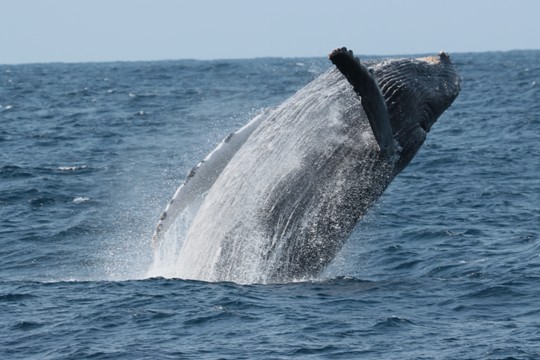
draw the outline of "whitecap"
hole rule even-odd
[[[73,171],[86,168],[86,165],[81,165],[79,166],[59,166],[57,169],[60,171]]]
[[[80,203],[85,202],[91,199],[87,197],[77,197],[72,201],[75,203]]]

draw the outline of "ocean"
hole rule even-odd
[[[358,226],[334,261],[316,280],[278,284],[253,284],[217,283],[147,276],[153,260],[151,238],[161,212],[189,171],[227,135],[246,124],[264,108],[278,105],[331,66],[325,58],[266,58],[245,60],[126,62],[103,63],[0,65],[0,359],[540,359],[540,51],[499,52],[450,54],[462,78],[462,93],[433,127],[424,146]]]

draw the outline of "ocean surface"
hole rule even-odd
[[[0,65],[0,359],[540,359],[540,51],[450,54],[463,79],[461,95],[433,128],[413,162],[396,178],[374,208],[359,225],[334,262],[314,281],[266,285],[203,282],[147,277],[153,259],[151,237],[161,212],[191,168],[207,155],[226,135],[242,126],[265,108],[278,105],[332,65],[325,58],[92,63],[66,64]]]

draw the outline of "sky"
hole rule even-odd
[[[183,59],[221,59],[267,57],[312,57],[325,56],[336,47],[346,46],[363,55],[398,55],[436,53],[442,50],[450,52],[476,52],[524,49],[540,49],[540,1],[535,0],[331,0],[66,0],[0,0],[0,64],[66,62],[160,60]]]

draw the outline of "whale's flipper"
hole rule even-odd
[[[362,105],[367,115],[371,127],[382,153],[388,156],[394,155],[395,145],[392,130],[389,120],[389,116],[385,100],[376,80],[372,72],[361,63],[353,54],[354,53],[344,47],[334,50],[329,56],[331,61],[346,78],[353,87],[355,91],[361,98]]]
[[[258,115],[246,125],[236,132],[228,135],[209,155],[190,171],[182,185],[177,190],[164,211],[161,215],[153,236],[153,245],[157,246],[163,237],[181,214],[189,222],[193,219],[205,196],[217,179],[223,170],[238,150],[246,141],[268,115],[271,111],[267,110]]]

